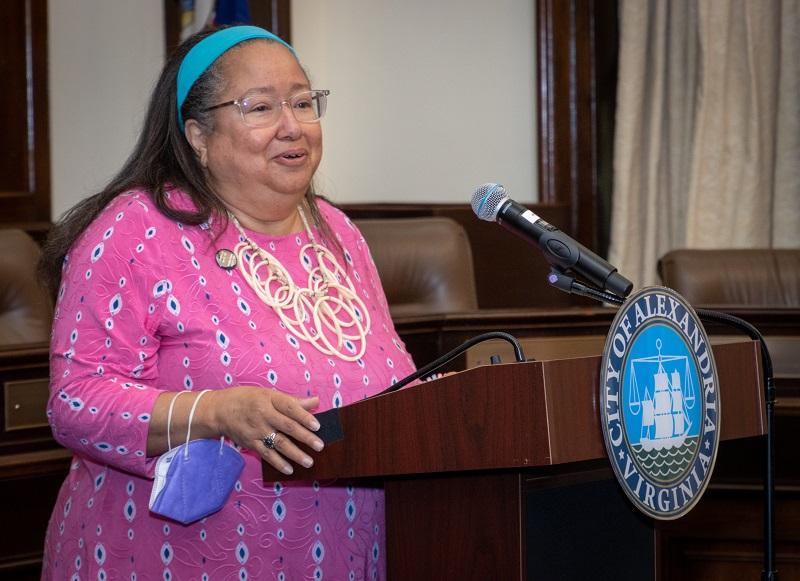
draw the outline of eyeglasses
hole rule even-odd
[[[297,122],[306,123],[314,123],[319,121],[324,115],[327,105],[327,96],[331,94],[329,90],[310,90],[298,93],[285,100],[281,100],[271,95],[261,91],[251,93],[239,99],[229,101],[209,107],[204,111],[209,111],[227,106],[234,105],[239,109],[243,121],[248,127],[259,128],[267,127],[276,124],[282,115],[283,106],[287,104]]]

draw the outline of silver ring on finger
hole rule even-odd
[[[273,451],[276,447],[278,442],[278,435],[276,432],[272,432],[261,440],[265,447]]]

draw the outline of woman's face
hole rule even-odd
[[[320,123],[298,123],[288,106],[284,106],[279,119],[274,125],[263,128],[252,128],[245,125],[236,106],[226,106],[215,111],[214,130],[209,134],[198,137],[196,131],[189,130],[191,141],[209,175],[216,192],[239,216],[264,222],[272,222],[290,219],[308,188],[322,156],[322,137]],[[236,47],[223,56],[220,63],[225,85],[218,99],[220,103],[240,98],[254,89],[261,89],[281,100],[288,99],[299,92],[310,89],[307,77],[290,51],[278,43],[255,41]]]

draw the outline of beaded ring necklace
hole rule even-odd
[[[277,258],[248,237],[237,218],[230,212],[229,217],[240,233],[240,240],[234,249],[240,273],[264,304],[272,308],[293,335],[302,340],[310,343],[323,354],[335,356],[346,361],[355,361],[361,358],[365,352],[370,323],[369,313],[343,268],[329,249],[317,242],[304,214],[302,207],[298,206],[298,211],[310,241],[301,248],[299,254],[300,260],[308,275],[306,287],[299,287],[293,280],[290,274]],[[315,255],[317,265],[313,266],[306,254],[309,250]]]

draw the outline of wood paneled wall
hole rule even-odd
[[[33,232],[46,229],[50,221],[50,172],[47,67],[47,0],[12,0],[3,4],[3,16],[0,20],[0,78],[2,82],[0,93],[0,109],[3,121],[0,138],[0,222],[14,222]]]
[[[608,244],[613,146],[614,109],[617,65],[617,0],[537,0],[537,81],[538,91],[539,199],[542,204],[565,206],[570,220],[557,225],[589,247],[604,255]]]

